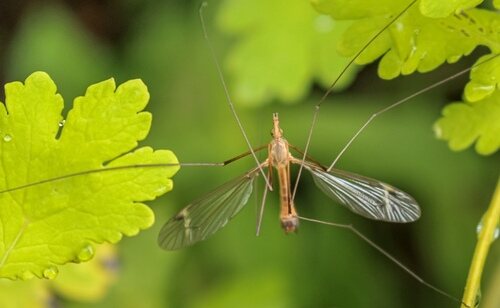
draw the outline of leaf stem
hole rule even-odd
[[[482,228],[480,232],[471,264],[465,288],[461,307],[476,307],[478,303],[476,300],[479,291],[481,276],[490,246],[495,237],[495,231],[499,224],[500,216],[500,178],[499,178],[492,200],[489,207],[485,213],[482,220]]]

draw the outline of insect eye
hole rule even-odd
[[[272,128],[270,131],[270,135],[273,136],[274,136]]]

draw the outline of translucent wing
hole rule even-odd
[[[253,181],[258,174],[256,169],[226,183],[185,207],[177,214],[168,221],[162,228],[159,234],[158,243],[163,249],[170,250],[175,250],[192,245],[199,241],[205,240],[221,228],[240,211],[247,202],[252,192],[253,185]]]
[[[316,184],[326,195],[342,204],[354,212],[367,218],[391,222],[403,223],[415,221],[420,217],[420,208],[414,199],[408,194],[392,186],[385,183],[349,172],[334,169],[329,172],[325,171],[321,168],[312,164],[309,164],[304,167],[310,171]]]

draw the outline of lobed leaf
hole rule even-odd
[[[443,18],[455,13],[460,13],[460,11],[475,7],[484,1],[482,0],[449,0],[445,1],[425,0],[420,0],[420,10],[423,15],[428,17],[439,18]]]
[[[475,148],[478,153],[484,155],[488,155],[497,151],[500,146],[500,92],[496,90],[493,94],[483,99],[472,104],[461,102],[457,102],[447,105],[443,110],[443,116],[435,123],[434,128],[437,137],[444,140],[447,140],[450,148],[455,151],[463,150],[476,142]]]
[[[470,54],[478,45],[484,45],[494,51],[500,50],[500,33],[498,29],[500,22],[500,15],[495,12],[478,9],[472,9],[440,18],[428,18],[429,15],[443,15],[445,11],[456,11],[469,6],[476,1],[463,1],[439,2],[434,1],[432,6],[429,2],[421,2],[419,7],[426,10],[427,17],[421,13],[418,5],[414,5],[404,14],[397,21],[363,52],[356,62],[360,64],[370,63],[380,57],[379,74],[382,78],[390,79],[402,74],[406,75],[415,72],[429,72],[445,62],[453,63],[459,60],[462,56]],[[329,14],[338,19],[352,19],[356,20],[344,34],[339,45],[339,52],[346,56],[352,56],[381,29],[386,25],[411,2],[386,0],[376,6],[370,1],[362,0],[349,1],[345,0],[319,0],[316,6],[321,12]],[[334,9],[345,6],[352,7],[352,11],[345,8],[338,10]],[[430,14],[431,8],[437,10],[435,14]],[[360,6],[364,9],[354,10]]]
[[[482,57],[476,61],[475,67],[472,70],[470,76],[470,80],[467,84],[464,90],[464,95],[467,101],[474,102],[481,100],[491,95],[500,88],[500,57],[491,54]]]
[[[355,62],[364,65],[381,57],[378,70],[380,77],[388,79],[394,78],[401,74],[406,75],[415,72],[429,72],[445,62],[457,62],[462,56],[470,54],[479,45],[487,46],[492,53],[479,59],[471,73],[471,80],[465,88],[464,97],[469,103],[455,103],[443,109],[443,117],[434,125],[438,138],[448,140],[451,148],[455,150],[464,149],[477,140],[476,149],[479,153],[486,155],[495,152],[498,148],[499,141],[497,100],[500,74],[500,58],[491,59],[500,51],[500,15],[496,12],[472,8],[482,2],[481,0],[456,0],[442,1],[422,0],[413,5],[371,43]],[[396,16],[413,1],[382,0],[375,7],[371,1],[363,0],[312,0],[313,4],[320,12],[329,14],[339,20],[355,20],[349,29],[345,32],[339,45],[339,52],[346,56],[352,56],[360,51],[362,47]]]
[[[88,251],[92,243],[118,242],[123,235],[131,236],[152,225],[154,218],[152,211],[141,202],[154,199],[173,188],[170,178],[178,171],[178,166],[159,168],[131,168],[102,172],[88,172],[112,167],[152,163],[178,163],[172,152],[143,147],[129,153],[148,133],[152,118],[150,113],[140,111],[146,106],[149,96],[146,86],[139,80],[128,81],[116,88],[114,80],[110,79],[90,86],[84,96],[76,98],[66,120],[62,119],[63,99],[56,91],[56,86],[46,73],[36,72],[27,78],[25,83],[13,82],[6,85],[6,104],[0,104],[0,243],[0,277],[15,279],[26,279],[34,277],[54,278],[58,272],[57,265],[72,262],[88,261]],[[73,177],[66,176],[81,173]],[[49,180],[64,177],[60,180]]]

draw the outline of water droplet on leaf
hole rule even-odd
[[[494,91],[496,87],[494,86],[496,85],[488,85],[478,84],[474,84],[473,90],[479,92],[485,92],[490,93]]]
[[[33,278],[34,276],[35,275],[31,272],[29,271],[25,271],[21,273],[21,276],[20,276],[22,280],[29,280]]]
[[[8,134],[5,134],[3,138],[4,142],[10,142],[12,140],[12,136]]]
[[[479,82],[471,81],[466,85],[464,92],[464,94],[467,99],[468,100],[472,102],[476,102],[490,95],[494,92],[496,88],[496,84],[484,84]]]
[[[89,244],[90,245],[85,246],[82,250],[81,249],[77,256],[78,261],[83,262],[88,261],[93,258],[95,254],[95,250],[93,246]]]
[[[58,271],[57,267],[53,266],[51,266],[47,268],[43,271],[43,277],[51,280],[57,277],[58,273]]]

